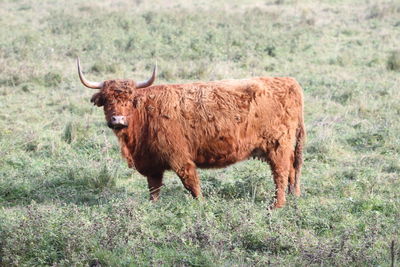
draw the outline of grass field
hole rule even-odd
[[[0,0],[0,266],[132,266],[167,265],[190,266],[303,266],[387,266],[400,264],[400,1],[340,0],[270,0],[130,1],[126,0],[112,1]],[[158,61],[159,73],[156,83],[188,82],[257,76],[293,76],[303,85],[305,96],[305,118],[308,134],[302,180],[303,195],[299,198],[289,197],[287,207],[270,211],[268,206],[275,188],[267,165],[257,161],[246,161],[224,169],[199,171],[206,201],[193,201],[174,173],[167,173],[160,202],[149,203],[146,179],[128,167],[120,155],[116,138],[106,126],[102,110],[88,103],[93,91],[83,87],[78,79],[75,60],[79,54],[88,79],[98,81],[116,78],[146,79]]]

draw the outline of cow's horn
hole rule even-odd
[[[144,88],[149,86],[152,85],[155,80],[156,76],[157,67],[157,63],[154,67],[153,72],[151,78],[146,81],[140,82],[137,83],[136,88]]]
[[[81,69],[79,57],[77,57],[77,62],[79,77],[83,85],[89,88],[96,89],[101,89],[103,86],[103,82],[92,82],[85,79],[81,71]]]

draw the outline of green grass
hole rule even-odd
[[[397,1],[320,0],[216,1],[140,1],[68,1],[0,1],[0,266],[84,266],[100,264],[104,266],[170,265],[187,266],[309,265],[314,266],[390,266],[392,252],[398,265],[400,261],[400,79],[399,65],[400,5]],[[305,118],[308,134],[302,180],[303,195],[299,198],[289,197],[287,207],[270,212],[267,205],[275,192],[268,166],[258,161],[248,161],[220,170],[199,170],[206,201],[193,201],[174,173],[167,173],[160,202],[149,203],[146,180],[128,167],[120,155],[117,140],[106,126],[102,110],[88,103],[93,91],[83,87],[78,79],[75,61],[76,55],[80,56],[87,77],[92,80],[120,78],[146,79],[157,60],[160,72],[156,84],[257,76],[293,76],[300,82],[305,92]]]

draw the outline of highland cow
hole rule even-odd
[[[199,177],[195,168],[221,168],[252,157],[268,162],[271,168],[276,189],[273,207],[283,207],[286,201],[286,188],[296,196],[300,196],[300,178],[302,162],[302,153],[305,136],[303,117],[303,90],[294,78],[268,77],[260,77],[237,80],[227,80],[181,84],[167,84],[151,86],[156,76],[156,67],[149,80],[137,83],[132,80],[109,80],[101,82],[90,82],[84,78],[78,58],[78,71],[81,82],[87,87],[100,90],[92,96],[91,101],[99,107],[103,107],[107,124],[113,130],[119,141],[123,157],[127,160],[129,167],[134,168],[147,178],[151,200],[158,200],[164,171],[173,170],[180,178],[185,188],[196,198],[202,196]]]

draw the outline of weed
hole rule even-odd
[[[56,86],[60,84],[62,79],[61,75],[57,73],[49,72],[44,77],[44,85],[48,87],[52,87]]]
[[[397,51],[392,51],[389,56],[387,60],[387,65],[386,65],[388,70],[396,71],[400,71],[400,50],[395,50]]]
[[[72,123],[70,122],[66,124],[63,135],[63,140],[68,143],[71,143],[72,141],[72,137],[73,139],[72,134],[73,136],[72,129]]]

